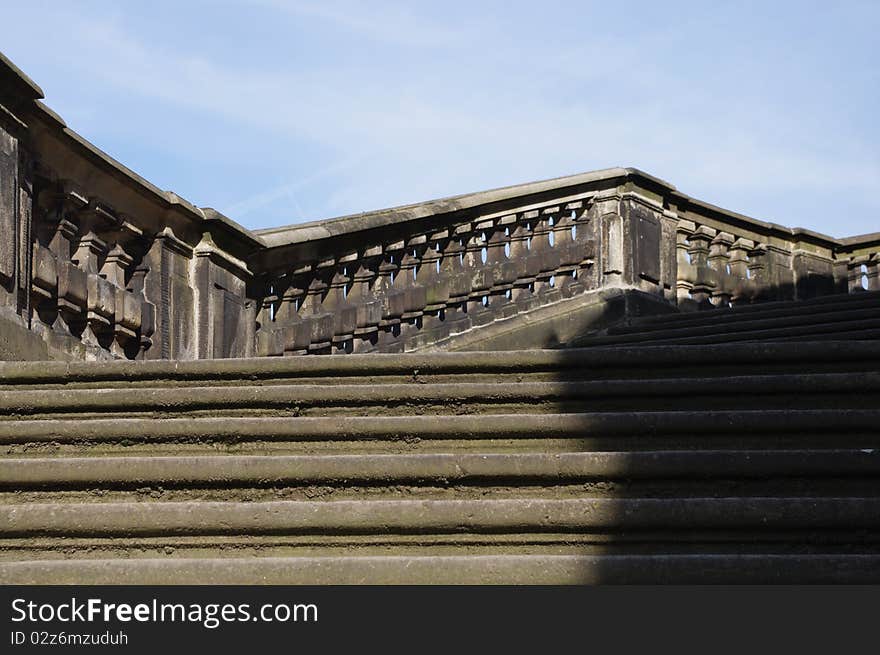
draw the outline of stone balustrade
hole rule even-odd
[[[856,293],[862,291],[873,291],[880,290],[880,243],[875,242],[867,244],[858,240],[843,240],[848,242],[841,250],[835,261],[835,276],[838,293]]]
[[[595,238],[588,202],[577,200],[559,204],[546,203],[531,209],[485,216],[453,215],[441,225],[422,225],[405,232],[400,228],[389,239],[366,240],[359,249],[342,249],[334,256],[296,264],[263,277],[265,293],[258,318],[257,353],[265,355],[378,351],[401,352],[442,340],[462,332],[597,288],[594,266]]]
[[[638,291],[685,310],[880,289],[880,234],[842,239],[759,221],[689,198],[667,183],[635,169],[616,168],[301,225],[250,232],[213,209],[196,207],[171,192],[158,189],[77,135],[41,101],[41,90],[0,54],[0,328],[0,358],[135,359],[189,359],[364,352],[401,352],[450,345],[458,336],[501,324],[528,324],[538,314],[576,311],[579,301],[610,289]]]
[[[31,295],[30,299],[31,329],[43,334],[49,343],[70,349],[78,342],[90,353],[106,352],[115,357],[136,358],[153,344],[151,338],[155,328],[155,304],[146,301],[143,286],[146,269],[142,266],[145,244],[142,231],[96,199],[89,199],[79,191],[63,184],[46,184],[43,179],[34,205],[37,218],[34,223]]]
[[[735,224],[716,226],[689,219],[680,219],[676,231],[677,268],[676,297],[680,309],[696,309],[738,305],[771,300],[796,300],[831,294],[880,289],[877,278],[880,235],[874,234],[850,239],[836,240],[810,232],[755,222],[744,229]]]

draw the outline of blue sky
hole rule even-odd
[[[639,167],[704,200],[762,219],[843,236],[880,230],[880,2],[478,2],[362,2],[258,0],[249,1],[45,2],[6,1],[3,52],[44,88],[47,103],[75,130],[151,181],[202,206],[213,206],[249,228],[272,227],[618,165]]]

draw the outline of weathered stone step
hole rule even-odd
[[[559,585],[616,583],[620,584],[795,583],[880,583],[880,553],[798,552],[659,553],[588,555],[557,554],[425,555],[385,556],[237,557],[141,559],[30,560],[0,563],[0,584],[393,584],[534,584]]]
[[[643,530],[760,529],[770,525],[773,530],[808,529],[880,529],[880,497],[782,497],[740,497],[736,498],[589,498],[575,499],[387,500],[234,502],[88,503],[29,503],[21,505],[0,505],[0,537],[198,535],[284,534],[344,533],[349,534],[482,532],[557,532],[607,530]]]
[[[527,439],[626,435],[644,437],[663,434],[700,435],[705,439],[724,434],[773,434],[860,431],[875,433],[880,417],[880,409],[799,410],[749,410],[614,412],[554,414],[484,414],[441,416],[303,417],[251,417],[142,419],[130,418],[82,420],[38,419],[0,421],[0,444],[34,443],[161,442],[231,441],[236,443],[258,440],[274,442],[317,440],[353,441],[360,440],[452,439],[457,440],[519,438]]]
[[[836,340],[880,340],[880,328],[874,329],[859,329],[835,332],[832,337]],[[784,341],[793,342],[815,340],[815,336],[811,335],[799,335],[786,338]]]
[[[880,393],[880,372],[791,374],[672,379],[535,382],[501,379],[496,383],[457,383],[361,385],[277,385],[168,388],[50,389],[7,390],[0,393],[0,420],[14,416],[52,413],[121,414],[136,412],[161,412],[165,414],[201,410],[231,414],[238,410],[282,409],[297,411],[337,407],[369,412],[384,408],[399,415],[427,409],[436,414],[445,414],[454,406],[456,413],[497,410],[498,405],[517,404],[526,405],[531,413],[558,412],[564,402],[585,409],[616,398],[628,409],[637,409],[645,399],[658,398],[699,397],[704,404],[721,401],[728,405],[784,403],[788,406],[806,403],[813,407],[828,403],[839,405],[859,394],[863,396],[852,404],[864,405],[864,394]]]
[[[676,451],[544,453],[500,454],[496,453],[380,454],[311,456],[247,456],[227,455],[195,456],[37,457],[0,459],[0,489],[123,488],[146,486],[180,487],[219,486],[258,486],[320,484],[440,483],[444,484],[477,483],[502,480],[537,481],[549,485],[572,481],[602,479],[817,477],[871,476],[880,474],[880,448],[876,449],[772,450],[682,450]]]
[[[829,295],[800,300],[789,300],[762,302],[726,307],[714,307],[697,311],[677,312],[639,316],[629,319],[629,325],[661,325],[665,323],[677,323],[683,321],[700,321],[706,319],[726,319],[723,317],[745,316],[751,314],[762,314],[781,310],[785,311],[822,312],[830,310],[826,308],[854,306],[865,304],[871,305],[880,299],[880,291],[865,291],[856,293]]]
[[[563,350],[385,355],[381,354],[185,361],[103,362],[0,362],[0,393],[15,388],[49,385],[99,387],[141,385],[155,386],[192,384],[196,385],[257,384],[272,382],[322,384],[366,384],[401,382],[442,381],[444,375],[451,381],[496,381],[499,375],[521,376],[573,377],[588,379],[619,377],[675,377],[669,371],[705,371],[704,375],[726,376],[739,369],[753,374],[757,365],[763,370],[802,372],[807,365],[811,372],[830,369],[849,372],[880,364],[880,344],[869,342],[803,343],[794,344],[772,343],[725,344],[721,357],[717,346],[657,347],[627,346]]]
[[[841,296],[831,296],[820,300],[824,302],[794,301],[748,305],[739,307],[723,308],[688,313],[662,314],[631,319],[628,324],[610,327],[607,332],[610,335],[638,333],[642,334],[674,327],[693,327],[718,324],[733,325],[743,321],[751,321],[759,318],[764,319],[794,317],[799,317],[804,321],[809,321],[811,316],[842,311],[849,311],[863,309],[880,308],[880,292]]]
[[[27,579],[98,581],[106,563],[123,560],[129,578],[173,583],[214,570],[218,578],[257,583],[274,568],[308,562],[310,571],[290,570],[290,580],[329,582],[360,575],[371,582],[401,582],[416,560],[432,560],[421,575],[436,583],[439,557],[448,557],[453,581],[520,580],[509,558],[527,557],[523,581],[574,581],[570,562],[652,581],[705,555],[706,569],[742,582],[743,556],[780,557],[763,575],[828,576],[819,566],[835,563],[865,582],[864,567],[880,565],[880,343],[801,343],[597,348],[571,351],[284,358],[217,362],[62,365],[53,370],[26,365],[0,367],[0,580]],[[494,558],[498,571],[469,569],[476,557]],[[828,580],[847,579],[837,570]]]
[[[645,334],[631,334],[591,338],[580,343],[581,346],[613,346],[637,343],[645,345],[690,345],[723,344],[740,341],[783,340],[796,337],[809,336],[819,339],[838,339],[841,333],[856,331],[872,331],[880,329],[880,310],[860,310],[855,312],[844,312],[815,316],[817,322],[806,322],[798,317],[750,321],[732,325],[722,324],[692,328],[686,327],[652,332]]]
[[[880,315],[880,302],[874,302],[871,307],[845,308],[823,311],[827,308],[822,305],[822,311],[811,313],[790,312],[779,316],[767,315],[762,312],[754,312],[742,316],[732,317],[728,320],[694,321],[684,320],[692,315],[683,315],[681,321],[663,324],[662,326],[648,326],[644,329],[633,328],[623,331],[608,334],[608,338],[619,336],[637,336],[649,341],[656,336],[671,337],[682,335],[691,335],[695,336],[720,332],[729,332],[798,326],[877,319]]]

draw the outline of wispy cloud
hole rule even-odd
[[[469,25],[460,23],[454,26],[443,26],[420,18],[413,9],[416,5],[410,2],[392,3],[369,3],[332,0],[248,0],[249,4],[259,5],[307,19],[316,19],[330,24],[336,28],[388,44],[410,47],[450,47],[464,43],[474,34]]]
[[[333,176],[356,167],[367,159],[367,154],[357,154],[343,159],[329,166],[324,167],[305,176],[277,185],[233,203],[225,209],[230,213],[239,217],[245,217],[281,199],[287,199],[294,203],[298,212],[298,218],[302,221],[308,219],[296,199],[297,193],[309,188],[319,181]]]
[[[877,133],[856,103],[880,102],[880,91],[859,90],[856,80],[833,79],[818,68],[808,76],[783,57],[786,47],[760,32],[760,21],[749,22],[749,39],[727,39],[725,49],[717,47],[731,13],[691,11],[688,24],[670,22],[665,12],[652,23],[651,5],[642,6],[644,24],[618,26],[598,10],[575,3],[540,8],[512,3],[495,12],[461,4],[432,15],[416,4],[252,0],[240,12],[260,30],[275,29],[273,35],[252,38],[253,51],[231,51],[172,38],[158,39],[123,11],[54,8],[41,18],[44,31],[56,35],[53,46],[71,54],[57,65],[67,74],[89,81],[83,88],[132,98],[131,102],[183,109],[235,127],[230,138],[251,143],[253,176],[238,194],[227,191],[238,180],[218,180],[229,200],[222,210],[252,226],[269,226],[268,219],[316,218],[614,165],[637,165],[672,181],[685,191],[719,204],[747,195],[780,200],[763,207],[736,207],[779,222],[797,222],[828,231],[848,230],[838,223],[824,227],[822,203],[832,206],[843,193],[852,207],[876,212],[880,174]],[[798,40],[787,47],[817,68],[823,60]],[[816,211],[806,216],[801,202],[795,214],[785,196],[815,197]],[[880,12],[862,8],[861,23],[879,22]],[[336,57],[355,45],[362,56]],[[52,105],[52,85],[40,79],[46,89]],[[826,24],[844,19],[822,15]],[[845,83],[848,96],[835,97]],[[826,54],[832,66],[839,53]]]

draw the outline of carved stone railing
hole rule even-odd
[[[267,272],[262,278],[264,294],[260,313],[257,352],[264,355],[411,350],[528,310],[580,294],[599,286],[595,266],[596,231],[591,211],[592,199],[588,197],[557,203],[547,201],[523,208],[476,213],[468,211],[445,213],[436,220],[413,221],[368,231],[357,248],[348,248],[346,235],[337,238],[339,250],[332,256],[321,256]],[[337,247],[328,243],[331,253]]]
[[[880,234],[842,240],[759,221],[691,199],[663,181],[636,170],[617,168],[330,220],[251,233],[214,210],[194,206],[170,192],[157,189],[77,135],[40,101],[43,92],[4,58],[0,62],[0,329],[0,357],[15,355],[25,341],[3,342],[16,329],[39,344],[29,357],[179,359],[362,352],[397,352],[449,345],[462,335],[499,326],[535,325],[536,317],[576,311],[609,290],[638,291],[685,310],[879,289]]]
[[[246,289],[252,276],[244,260],[260,243],[259,239],[213,210],[196,208],[174,194],[157,189],[71,131],[57,115],[40,102],[42,91],[5,59],[0,62],[0,318],[7,337],[17,326],[41,337],[47,356],[72,358],[185,359],[252,355],[254,326]]]
[[[835,263],[835,293],[851,293],[863,291],[880,291],[880,235],[868,235],[868,238],[860,237],[843,239],[841,245],[836,254]]]
[[[710,211],[686,211],[677,223],[676,235],[677,269],[676,295],[679,308],[687,310],[736,305],[772,300],[796,300],[831,294],[880,289],[877,278],[880,233],[839,240],[809,231],[760,222],[726,212],[718,220],[720,211],[712,207]]]

